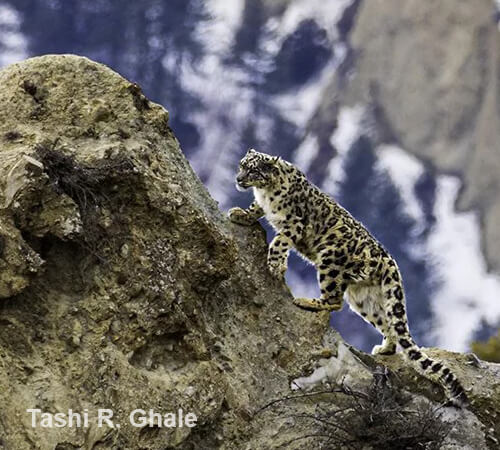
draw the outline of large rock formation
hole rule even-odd
[[[299,420],[312,411],[311,396],[303,394],[289,407],[290,382],[306,390],[324,381],[343,392],[314,400],[328,410],[344,401],[334,396],[352,397],[352,389],[361,392],[364,408],[379,401],[367,394],[373,386],[402,394],[412,405],[430,408],[443,398],[438,388],[418,377],[399,356],[375,360],[348,348],[328,327],[328,315],[307,313],[293,306],[287,286],[272,279],[265,267],[266,245],[261,227],[244,228],[229,224],[192,171],[168,125],[168,112],[144,97],[139,88],[103,66],[78,56],[41,56],[0,71],[0,385],[0,449],[58,449],[273,448],[298,438],[286,448],[317,448],[319,436],[302,439],[307,433],[318,434],[317,423]],[[500,387],[498,366],[484,364],[466,356],[430,350],[446,359],[462,380],[471,397],[470,409],[431,415],[436,424],[453,422],[442,448],[484,448],[499,442]],[[194,428],[132,427],[127,415],[138,408],[165,413],[179,409],[197,414],[198,422]],[[28,407],[48,412],[89,411],[89,427],[32,427]],[[97,408],[111,408],[121,428],[97,427]],[[348,428],[355,440],[376,446],[374,440]],[[281,398],[277,403],[261,411],[271,400]]]

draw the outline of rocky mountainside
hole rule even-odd
[[[465,183],[457,205],[462,209],[479,209],[483,216],[484,247],[490,265],[499,273],[500,269],[499,245],[500,241],[500,161],[498,157],[498,143],[500,139],[500,33],[493,19],[492,1],[464,2],[447,1],[439,2],[420,2],[416,0],[405,2],[403,8],[398,1],[363,1],[351,39],[357,74],[350,85],[346,97],[353,103],[362,102],[377,105],[378,116],[386,121],[395,140],[404,148],[432,164],[440,171],[459,174]]]
[[[290,291],[266,272],[266,240],[261,227],[244,228],[230,224],[188,164],[169,125],[167,111],[145,98],[140,88],[105,67],[82,57],[65,55],[34,58],[0,71],[0,390],[0,449],[227,449],[316,448],[328,439],[332,449],[340,440],[351,448],[381,448],[380,436],[390,436],[392,445],[428,442],[428,448],[495,448],[499,441],[500,370],[498,365],[484,363],[466,355],[430,349],[431,354],[447,360],[468,391],[470,407],[460,410],[438,407],[443,395],[438,388],[418,377],[399,356],[374,359],[349,347],[328,326],[328,315],[303,312],[292,305]],[[165,413],[179,409],[195,413],[199,422],[195,428],[133,427],[128,421],[129,412],[138,408]],[[47,413],[89,410],[89,427],[32,428],[27,408],[38,408]],[[97,427],[95,415],[97,408],[111,408],[122,428]],[[333,419],[354,410],[356,419],[347,428]],[[309,393],[319,382],[324,393]]]

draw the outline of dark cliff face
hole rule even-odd
[[[387,364],[393,372],[391,393],[407,391],[406,398],[416,404],[434,408],[442,396],[436,388],[415,375],[399,357],[374,359],[362,354],[355,355],[336,334],[328,330],[328,314],[310,314],[294,307],[286,285],[274,281],[267,272],[265,234],[260,226],[245,228],[228,223],[188,164],[170,127],[166,110],[148,100],[138,87],[101,65],[84,58],[66,55],[32,59],[0,71],[1,98],[0,119],[0,252],[0,391],[0,439],[6,449],[65,448],[186,448],[273,448],[300,437],[289,449],[319,444],[314,436],[305,441],[301,438],[311,431],[310,423],[290,423],[290,414],[310,412],[310,401],[256,413],[273,399],[291,395],[290,383],[293,379],[305,389],[327,380],[333,388],[343,383],[364,393],[372,383],[376,364]],[[469,365],[466,356],[431,350],[431,355],[446,359],[470,391],[471,408],[443,416],[439,421],[457,423],[446,439],[448,444],[485,446],[498,437],[498,368],[494,365]],[[132,409],[175,411],[179,408],[197,414],[199,424],[193,428],[134,428],[127,420]],[[28,407],[53,412],[90,410],[90,428],[32,428]],[[94,412],[99,408],[112,408],[121,429],[97,428]]]

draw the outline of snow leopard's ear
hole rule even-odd
[[[247,155],[257,154],[255,153],[257,153],[255,149],[251,148],[250,147],[247,151]]]

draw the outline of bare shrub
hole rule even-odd
[[[100,160],[95,166],[86,165],[78,162],[73,156],[56,149],[57,141],[51,146],[39,145],[36,150],[36,154],[44,166],[44,171],[48,175],[50,182],[56,191],[68,195],[78,205],[83,225],[83,232],[80,244],[95,257],[104,260],[104,248],[110,247],[112,238],[116,240],[118,236],[117,229],[112,233],[108,232],[103,225],[104,220],[102,214],[103,208],[109,208],[111,212],[115,209],[117,202],[111,202],[108,198],[114,187],[122,185],[127,182],[127,178],[135,174],[133,163],[125,157],[118,157]],[[117,213],[113,218],[117,222]]]
[[[416,449],[439,450],[452,426],[441,419],[441,406],[435,407],[428,404],[422,404],[417,407],[411,404],[411,398],[402,394],[391,386],[387,371],[379,370],[374,375],[373,383],[367,392],[354,391],[344,384],[339,387],[313,391],[275,400],[267,405],[262,410],[272,408],[286,404],[286,408],[280,408],[280,417],[293,420],[293,427],[308,430],[301,435],[293,438],[281,446],[285,448],[300,441],[307,442],[315,448],[330,449],[346,449],[359,450],[369,448],[376,450],[397,450]]]

